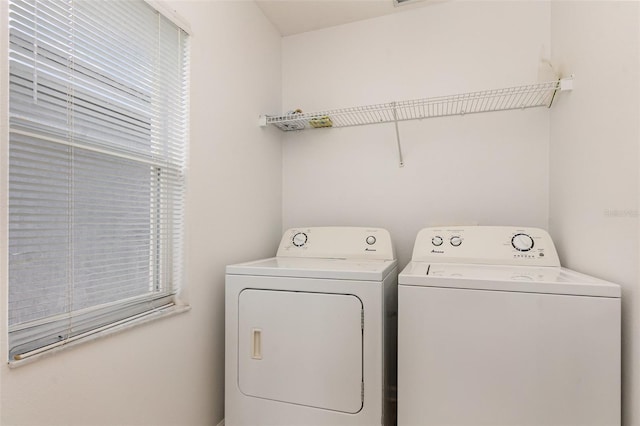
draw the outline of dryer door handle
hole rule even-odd
[[[251,332],[251,359],[262,360],[262,337],[261,339],[262,330],[258,328],[253,328]]]

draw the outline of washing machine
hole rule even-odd
[[[621,291],[618,285],[578,273],[561,267],[553,242],[545,230],[530,228],[477,226],[425,228],[416,237],[412,260],[399,275],[398,298],[398,426],[468,426],[542,426],[612,426],[620,424],[621,366]]]
[[[336,227],[292,228],[284,233],[276,257],[226,267],[225,323],[225,426],[253,425],[323,425],[390,425],[395,423],[395,406],[397,319],[397,263],[390,235],[386,230],[377,228]]]

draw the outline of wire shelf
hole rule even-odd
[[[284,131],[292,131],[308,129],[346,127],[440,117],[478,113],[540,107],[550,107],[558,90],[572,90],[572,77],[561,80],[500,89],[489,90],[446,96],[338,109],[309,113],[296,112],[279,116],[261,116],[261,125],[273,125]]]

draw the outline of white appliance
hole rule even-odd
[[[396,369],[397,289],[397,262],[389,233],[383,229],[340,227],[293,228],[284,233],[276,257],[226,267],[225,426],[251,425],[390,425],[395,423],[395,395]]]
[[[562,268],[550,236],[542,229],[507,227],[478,227],[428,227],[420,231],[415,242],[412,261],[399,275],[398,301],[398,425],[458,426],[467,425],[513,426],[542,425],[567,426],[612,426],[620,424],[621,350],[621,291],[618,285]]]

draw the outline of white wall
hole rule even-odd
[[[565,266],[619,283],[623,286],[623,423],[629,426],[640,424],[640,369],[638,365],[640,361],[640,292],[638,286],[638,204],[639,190],[638,179],[640,128],[640,3],[607,1],[590,2],[556,1],[551,6],[551,37],[553,62],[565,72],[575,72],[575,91],[561,98],[551,111],[550,170],[550,230],[559,250],[561,260]]]
[[[281,233],[281,135],[257,127],[257,118],[260,113],[280,110],[280,37],[253,2],[193,1],[173,1],[172,5],[190,24],[193,31],[191,74],[191,137],[187,223],[186,296],[192,307],[191,311],[68,350],[13,370],[0,364],[0,425],[216,425],[223,417],[224,341],[224,266],[229,263],[274,255]],[[3,337],[6,330],[6,303],[0,309]],[[6,275],[2,272],[1,293],[6,296]],[[2,338],[0,353],[7,354],[6,338]],[[2,80],[7,79],[6,67],[2,67]],[[0,31],[6,32],[6,22],[3,18]],[[2,146],[6,147],[6,135],[2,133]],[[6,271],[4,260],[0,270]]]
[[[425,226],[449,223],[509,224],[547,228],[549,112],[544,109],[502,112],[399,123],[405,166],[398,168],[394,126],[389,124],[286,134],[283,156],[283,227],[318,225],[359,225],[386,227],[394,238],[401,267],[409,260],[416,232]],[[549,57],[550,31],[550,5],[546,2],[446,2],[393,15],[283,38],[283,110],[313,111],[460,93],[537,82],[541,56]]]

